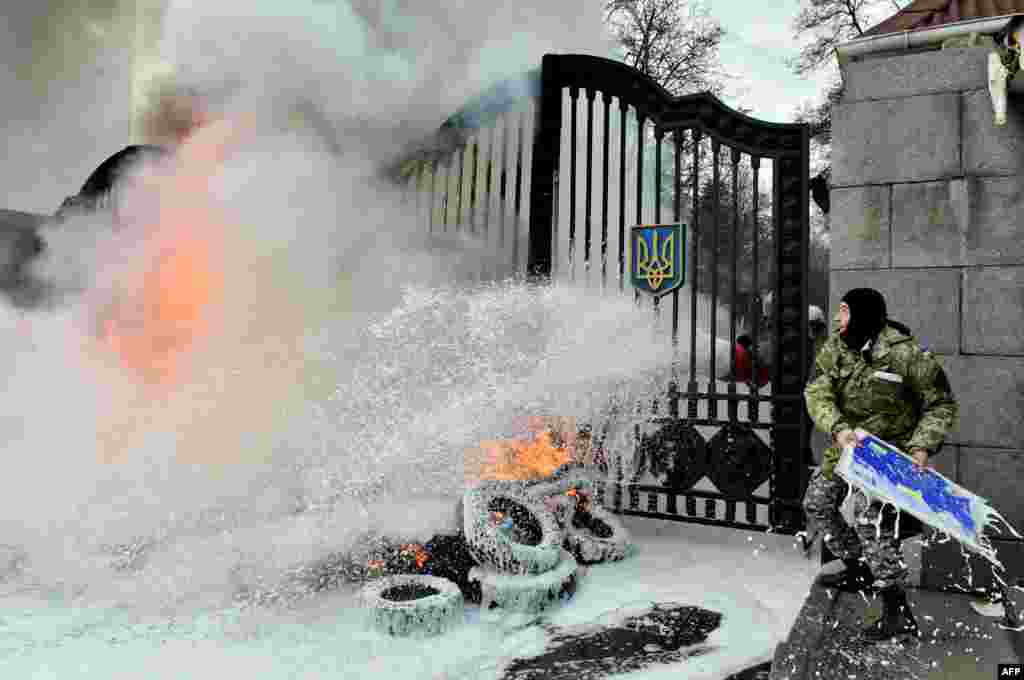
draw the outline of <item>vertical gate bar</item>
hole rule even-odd
[[[428,226],[428,233],[433,234],[436,205],[435,189],[438,160],[435,158],[431,160],[430,167],[429,211]]]
[[[461,231],[462,212],[461,214],[463,189],[465,169],[465,160],[466,146],[461,146],[458,150],[458,162],[459,166],[458,175],[458,182],[456,190],[455,230],[457,234]]]
[[[699,229],[699,172],[701,137],[701,131],[696,128],[691,128],[691,135],[693,146],[692,209],[693,233],[692,245],[693,277],[691,283],[690,371],[688,386],[688,391],[691,395],[688,401],[688,418],[696,420],[698,411],[696,370],[697,344],[697,295],[699,280],[699,255],[700,249],[698,241]]]
[[[662,142],[665,131],[655,128],[655,204],[654,208],[655,212],[654,223],[661,223],[661,186],[660,182],[661,176],[661,160]]]
[[[772,182],[773,186],[772,199],[772,229],[774,265],[772,286],[773,298],[771,329],[773,344],[772,371],[771,377],[774,397],[778,394],[780,385],[781,331],[781,318],[782,304],[781,295],[782,273],[779,264],[782,256],[781,251],[784,242],[781,237],[783,224],[782,207],[782,177],[784,169],[783,163],[781,158],[776,157],[773,161]]]
[[[413,175],[413,183],[415,195],[415,219],[417,223],[423,217],[422,212],[422,205],[423,201],[422,194],[423,175],[424,171],[425,161],[419,159]]]
[[[774,474],[770,479],[774,509],[773,524],[787,532],[801,528],[806,521],[799,504],[808,472],[804,460],[806,449],[806,416],[799,402],[806,370],[808,349],[805,259],[805,250],[808,237],[808,161],[809,133],[806,125],[801,125],[795,141],[799,141],[799,150],[776,159],[774,176],[775,268],[776,278],[775,283],[774,336],[778,342],[775,352],[773,395],[773,421]],[[782,332],[783,320],[791,325],[787,333]],[[793,315],[797,322],[793,328]]]
[[[529,277],[550,278],[552,271],[552,248],[553,226],[556,216],[556,202],[558,183],[562,109],[560,75],[558,71],[559,55],[546,54],[542,59],[540,98],[535,114],[534,134],[531,151],[529,250],[527,266]],[[518,253],[518,227],[514,243]]]
[[[769,476],[769,521],[772,526],[781,524],[784,512],[778,504],[779,494],[780,451],[785,434],[777,428],[781,423],[780,413],[782,406],[778,400],[780,389],[780,380],[781,330],[779,320],[782,303],[780,294],[781,278],[780,268],[782,240],[780,236],[782,221],[780,212],[782,205],[781,197],[782,189],[781,184],[783,168],[780,157],[774,157],[772,165],[772,199],[771,216],[774,266],[772,287],[773,295],[771,330],[773,355],[771,365],[772,402],[771,406],[773,426],[771,430],[772,452],[772,463]]]
[[[615,469],[615,488],[613,496],[613,502],[615,510],[620,510],[623,506],[623,484],[625,476],[622,453],[618,453],[615,457],[616,464]]]
[[[514,226],[512,230],[512,252],[517,270],[519,266],[519,233],[522,220],[522,177],[523,147],[526,125],[526,110],[522,109],[519,113],[519,129],[516,134],[515,151],[515,218],[512,222]],[[548,252],[551,253],[551,239],[549,235],[548,242]],[[551,258],[549,254],[548,260],[549,264],[549,275]],[[550,236],[551,225],[549,222],[548,228]]]
[[[513,230],[513,255],[517,270],[519,265],[519,240],[521,217],[522,184],[525,122],[527,112],[525,108],[520,113],[519,117],[517,137],[516,164]],[[548,269],[546,275],[550,275],[550,234],[551,226],[549,221],[548,228]]]
[[[717,381],[716,360],[718,338],[717,333],[718,289],[720,230],[720,141],[716,138],[711,138],[712,154],[712,171],[713,175],[712,190],[712,244],[710,320],[710,336],[711,340],[709,386],[709,418],[714,419],[718,417]]]
[[[490,239],[489,234],[489,226],[492,197],[493,161],[494,153],[495,139],[497,132],[497,126],[492,126],[489,130],[489,141],[487,149],[486,163],[485,182],[484,217],[483,224],[485,240],[489,243]]]
[[[756,155],[751,155],[750,159],[752,170],[753,193],[752,202],[752,227],[753,233],[752,256],[752,286],[754,299],[756,306],[753,312],[752,334],[755,350],[759,348],[760,332],[760,320],[762,315],[763,305],[759,281],[759,267],[760,263],[759,250],[760,235],[759,216],[759,172],[761,157]],[[755,351],[751,353],[752,379],[756,389],[752,390],[752,395],[749,407],[751,414],[751,423],[759,423],[760,411],[760,391],[758,377],[759,373],[758,360],[759,352]]]
[[[602,99],[604,107],[603,134],[602,138],[603,154],[602,179],[602,232],[601,255],[601,269],[602,291],[606,288],[607,280],[608,219],[609,145],[610,113],[611,95],[607,93],[602,93]]]
[[[476,235],[476,202],[477,186],[479,170],[479,134],[474,140],[472,146],[472,174],[470,190],[469,221],[471,233]]]
[[[673,133],[674,161],[673,184],[673,214],[675,223],[681,222],[681,155],[682,151],[681,144],[681,130],[676,129]],[[672,291],[672,323],[671,340],[673,348],[673,370],[677,370],[678,354],[679,299],[679,287]],[[690,263],[684,262],[688,250],[684,246],[684,260],[682,264],[684,268],[684,279],[686,270]]]
[[[576,164],[577,150],[577,115],[579,88],[573,85],[570,89],[570,104],[571,108],[570,121],[570,140],[569,203],[569,231],[568,254],[568,264],[570,280],[574,280],[575,270],[575,237],[576,193],[577,168]]]
[[[809,375],[810,366],[816,357],[806,355],[814,349],[808,344],[809,330],[808,306],[809,302],[809,245],[810,241],[809,224],[809,183],[809,153],[810,134],[809,127],[805,123],[801,131],[800,179],[801,187],[799,196],[803,197],[803,204],[799,205],[802,243],[800,259],[801,284],[800,282],[801,300],[800,314],[801,322],[801,346],[800,360],[803,373],[801,385],[806,385]],[[810,447],[808,424],[809,413],[803,406],[800,410],[800,436],[801,452],[807,451]],[[802,498],[809,482],[810,470],[806,465],[801,465],[802,477],[796,500]]]
[[[679,419],[679,404],[681,397],[675,376],[673,374],[673,379],[669,384],[667,394],[669,416],[674,419]]]
[[[636,218],[636,225],[642,224],[643,166],[644,140],[644,132],[645,114],[636,108],[637,128],[638,137],[637,144],[637,163]],[[634,289],[634,302],[639,303],[639,290]],[[635,257],[632,264],[635,265]]]
[[[655,215],[654,220],[656,224],[661,224],[661,160],[662,142],[664,131],[655,127],[655,178],[654,185]],[[653,308],[656,321],[660,318],[660,296],[655,296],[653,300]]]
[[[592,236],[592,185],[593,163],[593,113],[596,91],[589,87],[586,92],[587,102],[587,129],[586,152],[585,216],[584,251],[584,273],[589,283],[591,242]]]
[[[536,141],[540,123],[540,98],[533,97],[528,100],[526,105],[529,110],[529,118],[524,111],[524,120],[530,123],[529,130],[524,138],[530,145],[523,148],[530,152],[528,162],[524,159],[524,168],[529,168],[529,175],[524,181],[524,185],[532,191],[533,183],[534,155],[537,149]],[[555,173],[553,184],[554,189],[550,206],[550,218],[551,237],[549,241],[550,249],[550,255],[549,259],[553,267],[559,258],[559,207],[561,202],[559,189],[560,183],[560,171]],[[532,195],[527,195],[527,210],[532,209],[534,203]],[[532,223],[532,211],[528,216],[524,216],[524,227]],[[562,128],[559,126],[559,136]],[[517,245],[517,251],[521,248]]]
[[[507,113],[503,115],[501,161],[498,192],[499,204],[499,232],[501,248],[504,252],[506,229],[506,221],[508,209],[508,174],[507,169],[508,165],[510,125],[509,116]]]
[[[620,118],[620,146],[619,150],[620,160],[619,189],[619,286],[620,293],[624,291],[625,271],[625,199],[626,165],[626,120],[627,104],[621,96],[619,100]]]
[[[443,211],[442,215],[443,219],[443,232],[447,233],[449,201],[451,190],[451,172],[454,161],[454,154],[449,156],[445,165],[445,182],[443,198]]]
[[[732,188],[732,216],[731,253],[730,330],[730,351],[734,357],[736,342],[736,328],[737,320],[736,315],[737,293],[737,262],[740,252],[739,241],[738,166],[740,159],[740,150],[733,148],[731,156]],[[738,401],[734,399],[729,399],[729,420],[736,423],[738,417]],[[731,397],[736,394],[736,381],[735,375],[729,384],[728,392]]]

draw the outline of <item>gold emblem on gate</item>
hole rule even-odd
[[[667,225],[652,225],[632,227],[632,258],[631,276],[634,287],[657,296],[670,292],[683,284],[685,264],[685,227],[681,223]]]

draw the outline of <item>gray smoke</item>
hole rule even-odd
[[[137,220],[115,225],[108,210],[44,226],[48,249],[32,272],[61,292],[64,304],[25,316],[0,306],[0,373],[6,377],[0,445],[7,467],[0,479],[0,543],[17,546],[24,581],[94,591],[97,597],[164,604],[228,596],[245,581],[270,580],[288,566],[340,548],[366,527],[423,534],[450,524],[447,501],[418,513],[408,504],[371,506],[373,493],[391,493],[426,494],[433,481],[453,481],[464,447],[524,409],[549,406],[582,374],[606,375],[609,363],[578,348],[596,340],[595,354],[621,350],[619,332],[640,327],[630,317],[586,316],[598,303],[578,305],[574,315],[562,314],[567,298],[536,299],[524,291],[437,293],[436,284],[467,278],[481,251],[472,241],[456,242],[447,254],[430,250],[395,188],[379,180],[377,169],[407,144],[430,133],[463,102],[493,81],[537,66],[546,51],[605,52],[598,2],[465,3],[450,10],[448,2],[235,2],[170,3],[165,19],[164,56],[178,68],[178,85],[203,93],[211,112],[228,120],[251,116],[254,135],[225,158],[199,196],[160,193],[142,181],[119,192],[119,207]],[[189,358],[187,377],[169,393],[153,399],[95,343],[97,317],[146,267],[146,218],[160,203],[205,200],[225,215],[225,303],[205,344]],[[412,369],[423,361],[449,381],[434,384]],[[415,306],[406,290],[418,290],[433,303]],[[297,109],[307,125],[297,130],[286,123]],[[633,363],[623,358],[613,373],[628,374]],[[637,351],[646,365],[659,355]],[[451,353],[438,352],[438,342],[450,342]],[[425,335],[427,317],[438,335]],[[572,408],[586,413],[586,398]]]

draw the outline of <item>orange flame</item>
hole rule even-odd
[[[555,446],[553,434],[549,431],[542,431],[531,441],[515,439],[483,441],[480,445],[482,459],[474,475],[471,466],[467,466],[467,473],[479,480],[532,480],[549,476],[574,458],[571,451],[567,446]]]
[[[200,238],[182,235],[172,243],[166,256],[158,259],[152,269],[145,273],[139,290],[132,293],[139,312],[135,315],[125,309],[112,309],[112,315],[103,321],[101,340],[119,359],[123,366],[136,374],[145,383],[151,386],[171,386],[179,376],[181,359],[197,340],[209,332],[211,306],[222,284],[221,275],[213,263],[210,244]]]
[[[255,410],[271,411],[274,402],[266,399],[254,405],[252,398],[236,408],[222,396],[229,387],[219,372],[188,371],[204,365],[200,353],[234,344],[239,352],[247,352],[250,346],[224,331],[252,328],[227,319],[234,306],[237,317],[249,308],[230,304],[245,287],[236,280],[242,265],[227,258],[229,240],[232,253],[246,244],[233,242],[241,232],[218,203],[210,188],[229,154],[241,148],[254,131],[251,119],[236,118],[205,121],[185,138],[170,161],[141,174],[115,215],[119,229],[130,241],[142,244],[141,256],[128,264],[139,269],[119,270],[114,295],[100,300],[93,319],[96,336],[86,347],[88,359],[99,359],[98,369],[110,358],[129,380],[104,374],[111,391],[109,412],[99,430],[100,459],[107,462],[118,460],[139,443],[147,430],[159,426],[178,433],[177,458],[193,462],[232,460],[241,456],[236,434],[251,431],[254,423],[270,422]],[[252,360],[271,374],[266,362]]]
[[[218,120],[193,130],[177,150],[174,165],[167,172],[146,174],[140,187],[147,190],[133,196],[134,200],[154,203],[156,207],[155,218],[147,224],[127,225],[129,229],[143,230],[151,236],[147,242],[147,266],[140,279],[126,282],[117,298],[106,306],[99,339],[102,347],[112,351],[122,365],[148,386],[167,388],[180,380],[181,366],[186,353],[201,339],[209,335],[224,284],[224,262],[218,247],[226,231],[226,219],[215,209],[208,186],[230,149],[238,143],[244,128],[235,121]]]

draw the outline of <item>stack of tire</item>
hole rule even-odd
[[[629,533],[612,515],[589,501],[592,481],[575,474],[573,468],[562,468],[549,478],[535,483],[495,481],[484,482],[466,492],[463,501],[464,534],[469,550],[478,564],[470,573],[470,578],[480,584],[484,613],[496,609],[531,616],[540,614],[575,592],[582,565],[624,558],[630,551]]]
[[[401,574],[381,578],[370,582],[362,590],[363,606],[368,613],[371,625],[380,632],[393,636],[431,636],[443,633],[463,620],[464,600],[462,592],[454,582],[443,578],[419,574]]]
[[[483,614],[508,619],[513,613],[531,619],[574,594],[584,565],[624,559],[632,550],[628,532],[614,516],[591,501],[592,482],[572,467],[564,467],[548,478],[537,482],[487,481],[467,490],[462,498],[461,521],[464,530],[461,536],[437,537],[427,546],[432,574],[416,573],[394,574],[368,582],[362,590],[362,600],[373,628],[390,636],[438,635],[462,620],[465,600],[480,601]],[[466,573],[460,565],[444,565],[442,557],[476,564]]]
[[[622,560],[632,553],[633,548],[628,531],[616,517],[593,500],[594,483],[573,466],[563,466],[548,480],[529,486],[527,492],[530,497],[543,501],[548,507],[555,506],[556,519],[564,530],[563,546],[582,564],[587,565]]]

